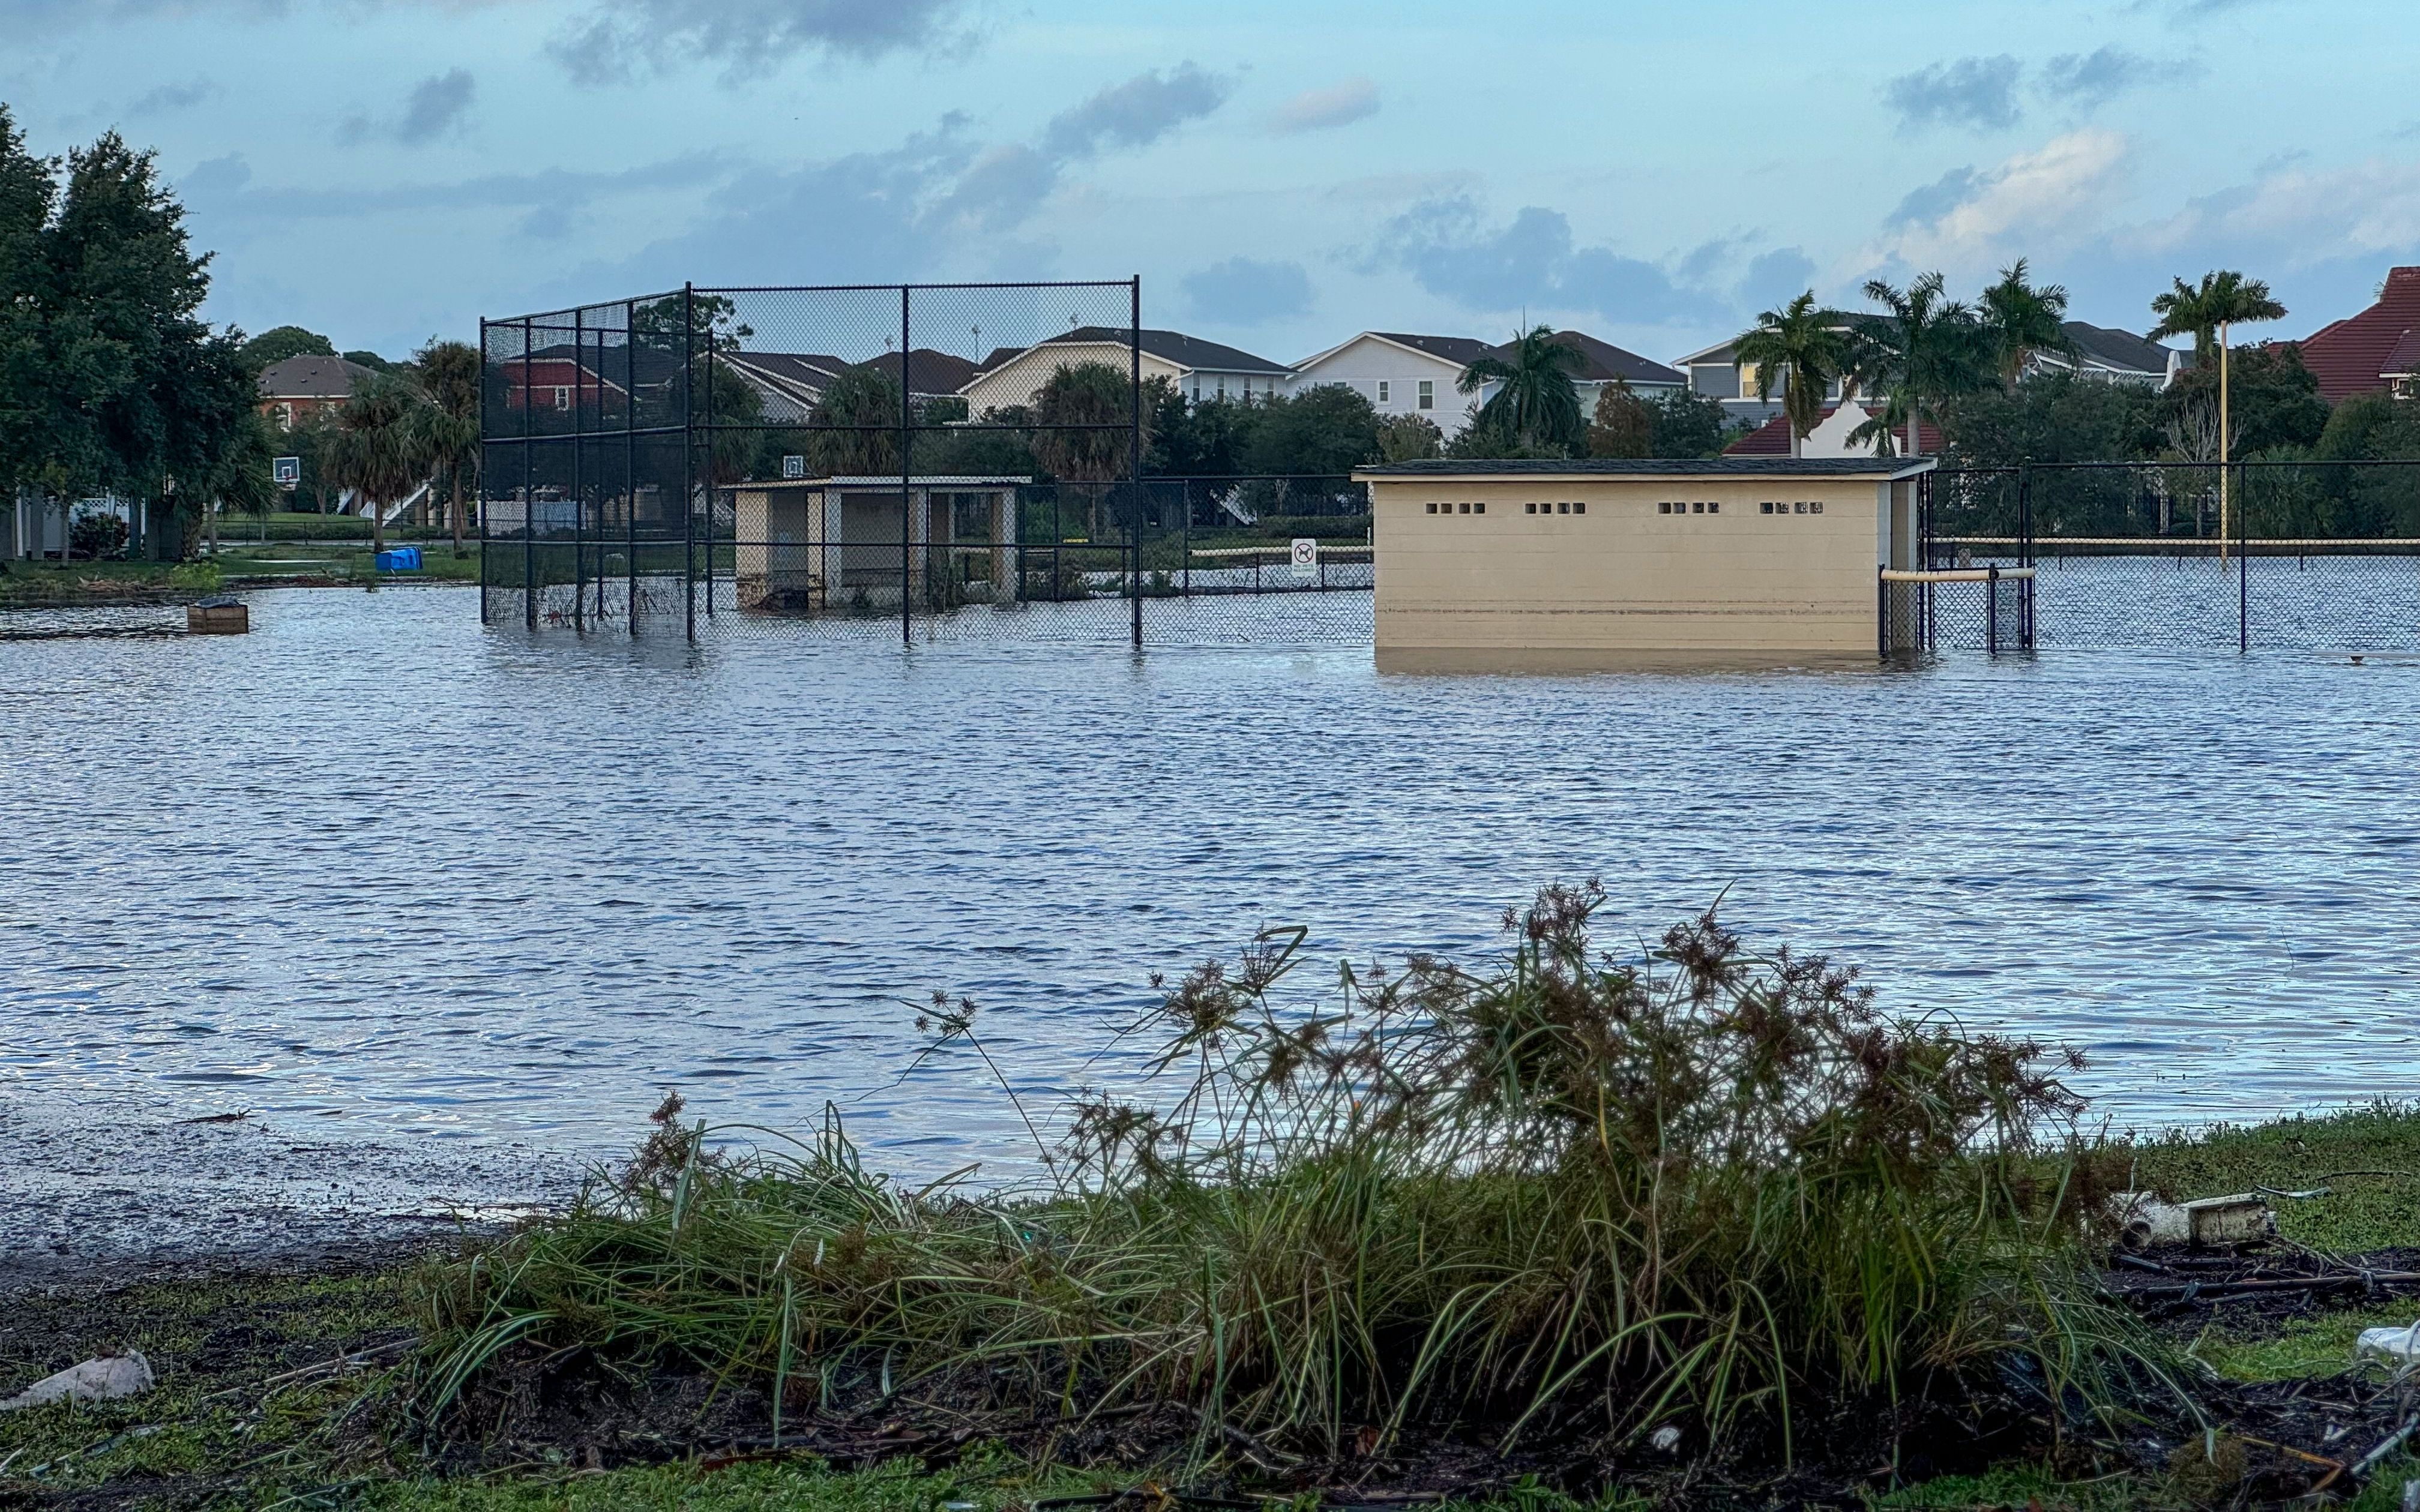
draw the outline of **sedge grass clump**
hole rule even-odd
[[[1854,975],[1818,957],[1753,957],[1711,911],[1630,960],[1599,951],[1590,931],[1602,891],[1555,887],[1506,920],[1512,948],[1485,971],[1417,957],[1396,972],[1345,970],[1326,1007],[1288,997],[1302,933],[1264,933],[1233,966],[1205,964],[1163,992],[1137,1095],[1078,1094],[1032,1188],[978,1193],[962,1178],[914,1190],[867,1173],[834,1116],[811,1141],[721,1156],[668,1109],[642,1159],[556,1219],[443,1277],[432,1296],[444,1349],[428,1364],[429,1401],[442,1408],[516,1340],[743,1374],[770,1388],[777,1414],[946,1388],[953,1407],[1007,1406],[1067,1416],[1140,1399],[1186,1402],[1212,1435],[1275,1452],[1367,1456],[1450,1425],[1508,1443],[1544,1433],[1612,1452],[1668,1427],[1694,1454],[1753,1435],[1789,1456],[1800,1421],[1905,1399],[2015,1348],[2049,1422],[2114,1401],[2120,1378],[2145,1367],[2121,1319],[2091,1300],[2062,1171],[2072,1162],[2079,1101],[2058,1078],[2073,1063],[2033,1043],[1883,1014]],[[943,1005],[933,1025],[981,1050],[971,1007]]]

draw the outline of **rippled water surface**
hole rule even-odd
[[[1750,934],[1861,962],[1887,999],[2081,1045],[2097,1063],[2085,1081],[2121,1119],[2177,1120],[2420,1091],[2413,943],[2420,934],[2420,662],[2293,654],[1954,659],[1924,671],[1491,677],[1380,676],[1366,646],[1303,653],[938,646],[762,637],[704,646],[481,628],[468,594],[432,590],[256,594],[247,638],[0,644],[0,1077],[21,1096],[132,1097],[158,1108],[324,1114],[328,1132],[532,1140],[582,1152],[618,1147],[668,1085],[709,1116],[799,1127],[844,1097],[861,1134],[908,1163],[1010,1148],[1007,1108],[963,1054],[909,1070],[914,1003],[938,987],[975,996],[1001,1059],[1033,1088],[1065,1088],[1146,995],[1146,975],[1233,948],[1262,923],[1305,923],[1322,959],[1484,948],[1499,910],[1544,881],[1602,875],[1624,927],[1650,933],[1723,890]]]

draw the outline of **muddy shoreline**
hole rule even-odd
[[[524,1143],[429,1141],[414,1146],[352,1138],[274,1115],[180,1119],[161,1108],[98,1102],[38,1103],[8,1093],[0,1100],[0,1296],[35,1287],[107,1288],[228,1269],[296,1271],[379,1264],[469,1235],[495,1232],[520,1216],[559,1206],[575,1192],[582,1173],[578,1158]]]

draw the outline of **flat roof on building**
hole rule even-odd
[[[1794,458],[1785,456],[1727,455],[1704,459],[1624,458],[1538,459],[1468,459],[1436,458],[1365,466],[1354,471],[1356,480],[1420,477],[1453,478],[1523,477],[1527,476],[1833,478],[1843,477],[1902,478],[1935,469],[1936,458],[1854,457]]]

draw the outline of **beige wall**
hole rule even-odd
[[[1599,476],[1542,476],[1528,479],[1379,478],[1372,480],[1376,573],[1376,643],[1379,651],[1481,649],[1867,654],[1877,646],[1877,571],[1889,550],[1888,485],[1874,479],[1610,478]],[[1525,503],[1585,504],[1585,513],[1525,514]],[[1660,514],[1659,501],[1693,506],[1688,514]],[[1484,502],[1485,513],[1465,513],[1460,506]],[[1429,514],[1431,501],[1453,512]]]
[[[1135,354],[1122,343],[1051,343],[1028,350],[971,382],[964,391],[970,417],[979,418],[985,409],[1029,405],[1059,367],[1093,363],[1112,366],[1123,374],[1129,371]],[[1184,371],[1176,365],[1147,351],[1140,354],[1141,378],[1146,380],[1163,375],[1172,381]]]

